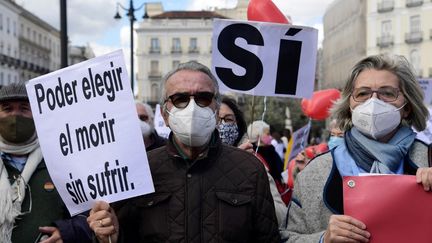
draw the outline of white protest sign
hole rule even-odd
[[[419,83],[424,93],[424,103],[428,106],[432,106],[432,79],[418,79]]]
[[[431,144],[432,142],[432,107],[429,107],[429,113],[431,116],[430,115],[428,122],[427,120],[427,125],[426,129],[421,132],[417,132],[417,134],[416,138],[428,144]]]
[[[120,50],[48,74],[31,80],[26,86],[41,148],[51,177],[56,187],[71,215],[78,214],[91,208],[95,200],[102,200],[110,202],[153,192],[153,185],[134,101],[124,61],[123,52]]]
[[[166,138],[168,138],[171,131],[169,127],[167,127],[161,114],[160,107],[160,106],[161,105],[157,104],[155,110],[154,126],[159,136]]]
[[[313,92],[317,55],[318,30],[308,27],[273,23],[216,19],[213,26],[212,55],[212,70],[218,80],[221,92],[232,91],[253,95],[268,96],[297,97],[311,98]]]

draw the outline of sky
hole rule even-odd
[[[129,0],[67,0],[68,34],[71,45],[90,45],[96,56],[102,55],[118,49],[123,48],[125,55],[130,52],[130,21],[124,16],[125,11],[119,12],[122,16],[122,20],[117,20],[113,18],[116,12],[116,7],[117,1],[127,8],[129,8]],[[322,18],[327,6],[334,0],[272,0],[282,13],[291,17],[293,24],[298,25],[310,26],[319,29],[319,41],[321,44],[323,37]],[[232,8],[236,6],[238,0],[134,0],[135,9],[145,2],[162,2],[164,11],[179,10],[207,10],[214,7],[223,8]],[[60,28],[59,12],[59,0],[15,0],[15,2],[58,29]],[[135,12],[135,16],[139,21],[142,17],[144,12],[141,10]]]

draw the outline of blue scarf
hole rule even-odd
[[[383,143],[369,138],[360,133],[355,127],[345,133],[345,137],[347,149],[357,165],[364,170],[371,173],[390,174],[396,173],[401,163],[408,152],[415,139],[416,135],[411,128],[402,125],[388,143]]]

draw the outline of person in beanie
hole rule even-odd
[[[53,242],[87,242],[91,240],[91,235],[85,223],[85,217],[78,217],[70,218],[62,201],[48,173],[41,151],[37,137],[24,81],[3,86],[0,90],[0,218],[0,242],[4,243]]]

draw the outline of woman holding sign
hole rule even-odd
[[[432,180],[432,169],[419,167],[428,167],[427,146],[415,139],[416,134],[412,131],[411,126],[420,131],[425,129],[428,112],[423,103],[423,95],[410,65],[406,59],[400,56],[392,56],[378,55],[368,57],[362,60],[355,65],[343,91],[341,99],[334,105],[333,114],[337,121],[338,127],[345,131],[345,142],[328,152],[313,159],[298,176],[292,202],[288,214],[287,228],[282,233],[287,242],[367,242],[373,237],[369,232],[366,224],[355,218],[344,214],[343,209],[342,176],[354,176],[365,173],[392,174],[406,174],[417,175],[417,182],[422,184],[426,191],[431,190]]]

